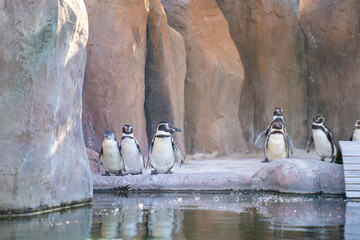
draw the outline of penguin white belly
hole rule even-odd
[[[121,152],[122,156],[125,166],[125,170],[131,174],[137,174],[142,172],[143,170],[143,161],[142,156],[136,144],[134,139],[128,138],[124,138],[121,142]]]
[[[103,163],[104,169],[112,173],[119,173],[119,171],[122,167],[122,165],[118,148],[117,142],[115,141],[104,140],[102,144],[103,152]]]
[[[170,170],[174,164],[174,156],[172,147],[171,138],[169,137],[165,137],[167,138],[155,138],[151,155],[151,164],[153,168],[158,172],[156,173],[164,173],[168,172],[169,168]]]
[[[358,128],[354,129],[353,136],[352,137],[352,141],[360,141],[360,129],[356,129]]]
[[[324,157],[331,158],[332,152],[332,145],[330,141],[328,139],[325,133],[321,130],[317,129],[313,129],[312,131],[313,135],[313,138],[315,146],[315,150],[320,157]]]
[[[265,149],[265,153],[266,157],[269,161],[286,158],[287,156],[286,150],[286,146],[283,135],[275,133],[270,135]]]

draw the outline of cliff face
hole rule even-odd
[[[92,199],[92,179],[88,162],[86,155],[81,122],[82,98],[82,89],[86,56],[85,48],[88,36],[87,16],[85,6],[82,1],[68,0],[61,1],[51,0],[43,0],[36,3],[19,1],[1,1],[0,6],[0,27],[2,34],[0,41],[0,84],[1,88],[0,107],[0,148],[2,155],[0,162],[0,212],[21,212],[47,208],[80,201],[86,201]]]
[[[266,128],[272,118],[274,107],[280,107],[284,109],[284,117],[288,132],[293,138],[294,144],[298,146],[304,145],[307,136],[306,127],[307,112],[306,101],[306,66],[304,62],[304,39],[298,22],[296,1],[268,0],[252,1],[216,0],[228,21],[231,35],[243,60],[245,71],[245,81],[243,90],[241,94],[241,103],[239,107],[239,115],[246,140],[250,143],[254,142],[258,134]]]
[[[308,110],[309,124],[312,120],[312,117],[318,113],[324,115],[326,124],[332,129],[336,141],[343,140],[349,140],[356,120],[360,118],[360,106],[359,104],[360,82],[360,7],[359,2],[355,0],[344,1],[328,0],[330,1],[320,0],[313,1],[303,0],[300,3],[300,23],[306,39],[306,55],[309,74],[308,79]]]
[[[187,152],[191,154],[202,152],[208,153],[217,152],[221,155],[239,152],[244,149],[245,144],[238,116],[238,108],[244,76],[244,71],[240,57],[229,33],[227,22],[214,0],[195,0],[189,1],[169,0],[162,1],[170,25],[182,34],[185,40],[187,72],[185,82],[185,138]]]

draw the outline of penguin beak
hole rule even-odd
[[[173,127],[173,131],[180,132],[181,132],[181,129],[179,128]]]

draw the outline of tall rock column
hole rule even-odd
[[[244,149],[245,145],[238,115],[238,109],[241,91],[244,78],[244,71],[240,57],[229,33],[227,22],[214,0],[161,0],[168,18],[168,24],[182,34],[185,40],[187,72],[185,82],[185,138],[186,148],[188,154],[218,152],[219,156],[239,152]]]
[[[341,140],[349,140],[355,120],[360,118],[360,106],[359,102],[360,86],[360,8],[359,0],[349,0],[345,1],[337,0],[300,0],[300,18],[301,26],[306,37],[306,53],[309,70],[308,85],[309,127],[315,114],[322,114],[325,118],[326,123],[332,131],[336,141]]]
[[[0,1],[0,28],[2,33],[0,39],[0,147],[2,154],[0,161],[0,212],[26,212],[45,209],[61,205],[90,200],[92,196],[92,179],[88,161],[86,155],[81,122],[82,103],[81,99],[86,58],[85,48],[88,36],[88,27],[86,9],[82,0],[53,0],[25,1],[15,0],[13,1]]]
[[[95,150],[100,151],[104,133],[108,129],[114,130],[118,138],[121,137],[123,124],[131,124],[134,129],[134,134],[144,149],[147,149],[146,125],[144,107],[146,43],[146,30],[149,7],[148,0],[136,0],[130,1],[126,0],[110,1],[84,0],[86,5],[89,17],[89,40],[87,48],[88,55],[85,73],[83,103],[84,101],[83,119],[85,142],[87,146]]]
[[[186,55],[184,41],[183,37],[176,31],[167,25],[167,18],[161,4],[160,0],[149,0],[150,7],[147,30],[147,53],[145,77],[145,83],[146,87],[145,96],[145,108],[147,124],[147,134],[150,142],[156,130],[157,124],[161,121],[165,120],[170,122],[183,129],[184,125],[184,94],[186,67]],[[185,150],[184,141],[184,132],[176,134],[176,141],[180,149]]]
[[[244,64],[245,72],[245,81],[241,96],[241,103],[239,107],[239,115],[246,140],[253,144],[258,134],[266,128],[272,119],[274,107],[280,107],[284,109],[284,119],[290,136],[297,147],[303,147],[306,141],[307,133],[306,125],[307,115],[306,85],[307,68],[305,61],[304,39],[302,34],[297,15],[299,0],[284,1],[280,0],[262,0],[258,1],[246,0],[242,1],[230,0],[216,0],[223,13],[229,22],[230,31]]]

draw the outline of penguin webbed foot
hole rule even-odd
[[[158,174],[156,170],[154,169],[155,170],[151,170],[151,175],[157,175]]]
[[[170,168],[166,173],[167,174],[173,174],[173,172]]]
[[[332,161],[331,159],[330,163],[334,163],[335,161],[335,156],[332,156]]]
[[[265,160],[261,161],[263,163],[269,163],[269,161],[266,157]]]
[[[101,176],[110,176],[110,173],[107,171],[106,170],[104,174],[101,174]]]
[[[124,170],[119,170],[119,173],[115,176],[124,176],[130,174]]]
[[[321,161],[325,161],[325,158],[323,157],[321,157]]]

